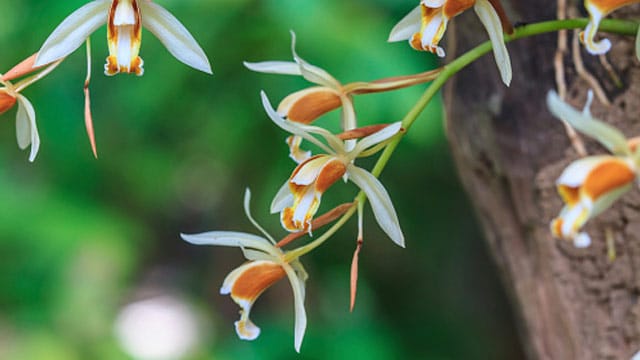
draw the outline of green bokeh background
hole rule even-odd
[[[121,308],[132,301],[163,295],[175,296],[193,309],[200,323],[200,343],[185,359],[514,359],[522,357],[511,315],[467,200],[455,176],[442,126],[443,111],[439,102],[430,105],[404,140],[381,177],[393,199],[407,239],[407,249],[400,249],[381,233],[369,211],[365,220],[365,244],[361,254],[359,292],[355,312],[349,313],[349,271],[357,227],[353,220],[324,246],[302,259],[310,275],[307,288],[308,328],[300,356],[294,352],[292,296],[287,282],[279,283],[260,298],[251,315],[263,334],[253,343],[237,339],[232,324],[237,318],[237,305],[217,291],[227,273],[244,261],[240,250],[193,246],[182,242],[177,234],[217,230],[255,231],[243,214],[241,203],[245,187],[253,189],[253,214],[275,237],[284,236],[277,216],[267,214],[271,198],[293,169],[281,131],[268,120],[258,99],[263,88],[274,102],[309,85],[301,78],[253,73],[244,68],[241,61],[291,60],[289,29],[297,33],[299,55],[347,82],[420,72],[438,66],[435,57],[413,51],[404,43],[387,44],[388,31],[418,1],[370,0],[261,0],[158,0],[186,25],[208,54],[214,69],[214,77],[196,71],[176,61],[152,34],[144,31],[141,55],[146,63],[144,77],[101,75],[107,51],[105,27],[93,34],[93,78],[91,87],[99,160],[92,157],[83,124],[84,47],[75,52],[51,76],[24,91],[36,108],[42,144],[36,163],[27,162],[28,152],[17,149],[15,138],[14,110],[4,113],[0,127],[0,324],[0,359],[130,359],[114,334],[114,322]],[[56,25],[85,1],[24,1],[0,2],[0,69],[5,70],[37,50]],[[425,89],[425,85],[395,92],[357,97],[356,105],[361,125],[400,120]],[[322,210],[352,198],[358,189],[340,182],[324,196]],[[321,124],[334,124],[338,114],[330,114]]]

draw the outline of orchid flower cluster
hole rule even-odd
[[[294,301],[294,347],[299,353],[305,333],[307,320],[304,304],[306,282],[309,277],[300,259],[326,242],[355,213],[358,217],[358,229],[351,270],[351,309],[355,302],[359,252],[364,240],[364,213],[367,200],[379,226],[392,242],[401,247],[405,247],[405,238],[388,191],[378,179],[379,171],[364,169],[358,161],[391,149],[390,144],[397,143],[416,118],[396,122],[360,124],[353,98],[364,94],[390,91],[422,84],[450,75],[447,66],[413,75],[391,77],[368,82],[342,83],[325,70],[306,61],[296,52],[296,37],[292,31],[292,61],[244,62],[247,69],[261,73],[301,76],[313,85],[289,94],[274,107],[264,90],[259,95],[268,120],[287,134],[288,154],[295,164],[271,202],[270,212],[279,216],[284,236],[278,241],[255,221],[250,212],[250,191],[246,191],[244,199],[245,214],[261,235],[227,231],[215,231],[181,236],[185,241],[198,245],[213,245],[239,248],[247,261],[230,272],[223,282],[220,293],[231,297],[240,307],[240,319],[234,323],[240,339],[253,340],[259,336],[260,328],[250,320],[251,308],[259,296],[272,285],[285,278],[290,282]],[[170,12],[149,0],[94,0],[74,11],[51,33],[37,53],[28,58],[0,77],[0,115],[17,105],[16,126],[17,143],[22,150],[31,146],[30,161],[34,161],[40,145],[34,108],[21,92],[54,70],[66,57],[85,44],[87,49],[87,77],[84,85],[85,103],[85,124],[93,152],[97,156],[90,102],[91,52],[89,37],[97,29],[106,23],[109,55],[104,66],[104,73],[109,77],[120,73],[144,75],[144,60],[140,57],[142,28],[146,28],[157,37],[175,58],[194,69],[211,74],[211,68],[205,53],[191,34]],[[592,239],[582,229],[588,220],[596,216],[632,187],[639,175],[640,153],[638,138],[628,139],[618,130],[591,116],[588,103],[583,111],[576,110],[552,92],[547,99],[550,112],[580,132],[597,140],[610,151],[611,155],[590,156],[574,161],[557,180],[558,191],[566,205],[551,223],[551,232],[555,237],[571,241],[578,247],[588,246]],[[515,28],[511,25],[499,0],[420,0],[417,6],[394,26],[388,38],[390,42],[407,40],[412,48],[445,57],[445,51],[440,45],[450,20],[467,10],[473,9],[486,30],[501,79],[507,87],[512,82],[512,68],[506,42],[514,39]],[[640,0],[585,0],[584,4],[591,18],[580,38],[591,54],[604,54],[611,48],[610,40],[595,40],[602,18],[618,8]],[[318,215],[323,195],[340,180],[355,184],[359,191],[352,200]],[[340,112],[340,133],[335,133],[316,124],[316,120],[339,108]],[[298,247],[291,244],[303,237],[307,241]],[[320,152],[315,154],[305,148],[311,145]],[[637,41],[637,52],[640,58],[640,36]]]
[[[26,59],[4,75],[1,83],[4,87],[0,89],[0,114],[11,108],[18,101],[17,125],[18,145],[23,149],[31,145],[30,161],[34,161],[40,144],[35,118],[35,112],[30,102],[18,92],[47,75],[68,56],[86,42],[87,46],[87,77],[84,85],[85,103],[85,123],[93,153],[97,158],[97,152],[90,106],[89,85],[91,74],[90,35],[103,24],[107,24],[107,40],[109,52],[104,69],[106,75],[110,76],[120,73],[133,73],[140,76],[144,73],[143,61],[139,54],[141,43],[142,27],[146,28],[156,36],[176,59],[191,67],[211,75],[211,69],[207,56],[194,38],[179,20],[163,7],[148,0],[94,0],[74,11],[58,25],[46,40],[38,52]],[[41,72],[13,86],[10,81],[43,68]]]

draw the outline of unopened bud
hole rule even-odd
[[[16,98],[5,91],[1,90],[0,91],[0,114],[2,114],[12,108],[16,102]]]

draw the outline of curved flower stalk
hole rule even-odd
[[[79,8],[66,18],[51,34],[41,48],[36,59],[35,66],[42,66],[65,57],[74,51],[98,28],[106,23],[109,54],[105,67],[105,75],[113,75],[120,73],[134,73],[140,76],[144,72],[142,59],[138,56],[141,43],[141,31],[143,26],[155,35],[175,58],[189,66],[201,71],[211,74],[211,68],[206,55],[191,34],[172,14],[162,7],[148,0],[95,0]]]
[[[608,208],[623,194],[630,189],[637,177],[640,159],[640,153],[637,138],[627,140],[621,132],[605,123],[593,118],[588,111],[588,104],[584,111],[580,112],[563,102],[555,92],[550,92],[547,98],[548,107],[555,116],[567,122],[577,130],[597,140],[614,155],[589,156],[575,161],[566,168],[556,182],[558,191],[565,203],[560,215],[551,222],[551,233],[558,238],[572,241],[576,247],[586,247],[590,245],[591,240],[588,234],[580,231],[587,221],[596,216]]]
[[[239,337],[244,340],[254,340],[260,335],[260,329],[249,318],[251,308],[259,296],[269,287],[283,278],[287,277],[293,290],[295,313],[295,327],[294,344],[295,348],[299,353],[306,328],[307,320],[304,306],[305,290],[305,285],[308,275],[297,257],[288,256],[289,252],[284,252],[276,246],[273,238],[260,227],[251,216],[249,209],[250,191],[245,192],[244,206],[246,215],[249,219],[265,237],[245,233],[225,231],[215,231],[191,235],[181,234],[182,239],[190,243],[198,245],[214,245],[240,248],[248,261],[234,270],[226,277],[220,290],[221,294],[230,296],[241,308],[241,319],[235,322],[236,331]]]
[[[445,32],[449,20],[472,7],[482,22],[489,35],[493,48],[494,57],[504,83],[509,87],[512,77],[512,70],[509,55],[504,40],[503,32],[512,33],[513,29],[504,12],[499,0],[421,0],[420,5],[403,18],[392,30],[387,41],[392,42],[407,40],[414,49],[433,53],[441,57],[445,57],[445,50],[438,45]]]
[[[369,172],[354,165],[354,160],[359,157],[369,156],[382,149],[391,138],[402,131],[401,122],[391,124],[363,138],[350,150],[346,148],[345,141],[322,128],[293,122],[285,119],[274,110],[264,92],[261,92],[262,102],[268,115],[276,125],[293,135],[313,143],[326,153],[321,155],[301,157],[300,162],[288,180],[278,192],[271,205],[271,213],[280,212],[283,227],[289,231],[312,231],[311,222],[319,207],[322,194],[340,178],[350,179],[354,183],[365,193],[370,202],[376,219],[379,225],[397,245],[404,247],[404,239],[394,207],[386,190],[376,177]],[[292,144],[292,154],[303,153],[298,149],[299,141]],[[314,135],[319,135],[325,140],[326,144],[317,139]]]
[[[590,16],[590,21],[584,31],[580,33],[581,41],[585,44],[585,48],[592,54],[596,55],[605,53],[609,51],[611,47],[611,42],[607,39],[603,39],[599,41],[595,41],[595,36],[598,30],[599,25],[602,19],[612,12],[624,6],[640,2],[639,0],[585,0],[584,5]],[[640,43],[636,39],[636,54],[640,59]]]
[[[343,85],[325,70],[309,63],[299,56],[295,50],[296,40],[295,32],[291,32],[292,40],[291,49],[294,62],[279,61],[253,62],[244,62],[245,66],[252,71],[275,74],[294,75],[302,76],[310,82],[317,85],[293,93],[284,98],[277,107],[278,114],[288,120],[304,124],[309,124],[324,114],[341,107],[342,111],[341,117],[342,129],[346,131],[357,128],[357,123],[352,95],[389,91],[431,81],[440,73],[439,69],[419,74],[382,79],[371,82],[356,82]]]
[[[34,71],[32,65],[33,57],[30,57],[4,75],[0,74],[0,107],[0,115],[9,110],[17,103],[18,107],[16,117],[16,135],[19,148],[23,150],[31,146],[29,161],[33,162],[37,155],[40,145],[40,140],[36,122],[36,114],[33,106],[29,100],[21,94],[24,89],[44,77],[56,68],[61,63],[62,59],[55,62],[36,74],[13,84],[10,80],[23,76]],[[28,65],[28,69],[24,68]]]

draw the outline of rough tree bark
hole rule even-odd
[[[520,322],[521,334],[529,359],[629,359],[640,347],[640,196],[637,189],[626,195],[612,208],[589,223],[586,228],[594,242],[589,249],[576,249],[570,243],[552,239],[549,230],[549,221],[558,214],[562,204],[553,184],[565,166],[579,157],[571,146],[560,122],[551,116],[545,105],[545,95],[556,87],[553,63],[557,33],[518,41],[509,45],[515,77],[510,88],[503,87],[491,56],[486,56],[452,80],[444,94],[448,112],[447,129],[451,147],[461,179],[473,202],[493,256],[496,261]],[[607,57],[623,84],[617,88],[598,58],[582,53],[586,67],[603,85],[613,105],[606,107],[596,100],[591,110],[595,116],[617,126],[630,136],[640,135],[640,68],[633,52],[633,40],[607,35],[615,45]],[[503,1],[513,21],[536,21],[556,18],[556,0]],[[456,38],[457,54],[486,39],[486,35],[471,11],[456,19],[455,35],[448,33],[449,38]],[[565,58],[569,102],[578,108],[583,106],[589,85],[577,75],[570,51]],[[612,261],[607,254],[606,233],[614,240],[616,258]],[[595,143],[585,138],[589,154],[606,152]],[[620,17],[638,16],[637,8],[628,7],[618,13]],[[453,44],[448,43],[448,56],[455,56]]]

